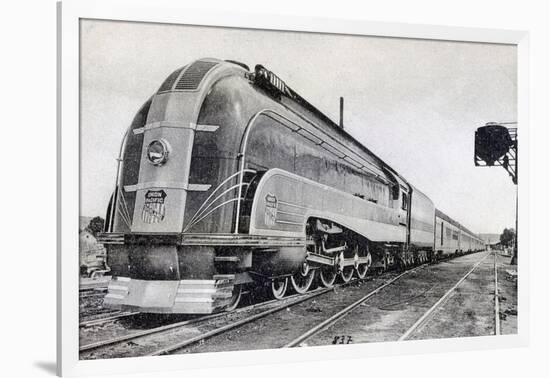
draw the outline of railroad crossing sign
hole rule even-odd
[[[475,133],[475,143],[474,160],[475,166],[501,166],[506,169],[513,181],[517,186],[517,128],[509,128],[503,125],[509,123],[503,123],[489,122],[484,126],[477,129]]]

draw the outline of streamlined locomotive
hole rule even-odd
[[[108,249],[108,264],[113,274],[104,303],[111,307],[162,313],[208,313],[236,308],[245,287],[266,288],[274,298],[282,298],[290,286],[296,293],[305,293],[315,282],[330,288],[337,278],[347,283],[355,275],[363,279],[370,269],[384,269],[392,265],[407,267],[450,253],[454,245],[441,230],[455,226],[460,237],[468,238],[468,250],[482,249],[476,236],[437,211],[432,201],[393,169],[294,91],[272,72],[259,65],[252,72],[242,63],[201,58],[173,72],[139,111],[124,136],[120,151],[115,189],[107,210],[105,230],[100,239]]]

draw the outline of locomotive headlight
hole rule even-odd
[[[154,165],[159,166],[164,164],[168,160],[168,156],[170,152],[170,147],[167,141],[163,139],[154,140],[147,145],[147,150],[146,152],[148,160]]]

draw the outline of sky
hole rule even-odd
[[[274,72],[303,97],[337,123],[339,116],[339,96],[345,97],[344,125],[346,130],[432,199],[437,207],[476,233],[500,233],[503,229],[515,226],[516,186],[502,167],[483,168],[474,166],[474,131],[488,121],[512,122],[517,120],[517,51],[516,46],[489,44],[326,34],[255,30],[111,21],[82,20],[80,30],[80,104],[81,216],[104,216],[109,196],[113,189],[116,171],[116,159],[124,132],[139,109],[172,71],[196,59],[207,57],[237,60],[252,68],[260,63]]]

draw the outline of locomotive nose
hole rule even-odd
[[[136,197],[131,232],[182,232],[184,214],[187,196],[190,162],[193,143],[193,131],[182,122],[175,122],[162,121],[145,124],[144,131],[138,184],[123,188],[127,191],[135,191]]]

